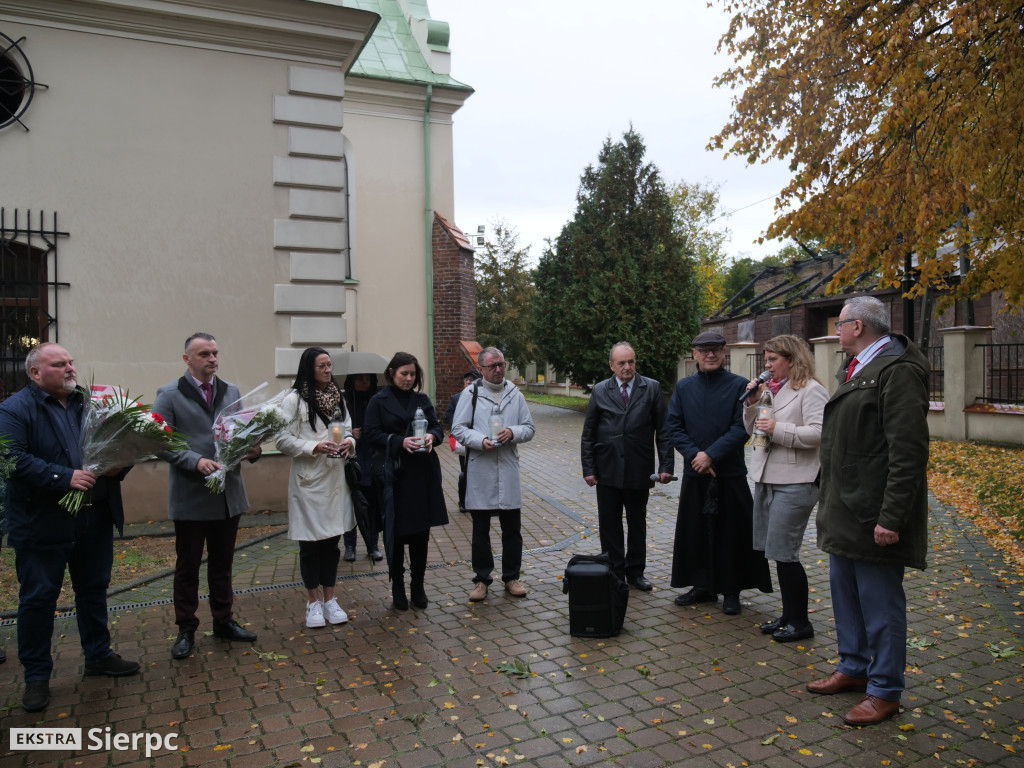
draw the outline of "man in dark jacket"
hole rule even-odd
[[[612,346],[609,363],[614,375],[596,386],[590,397],[581,440],[582,471],[585,482],[596,489],[601,547],[609,556],[613,570],[637,590],[650,591],[653,585],[645,577],[646,509],[655,468],[655,442],[658,454],[658,480],[663,483],[671,482],[674,464],[673,450],[665,429],[666,406],[658,381],[637,375],[635,351],[628,342],[620,342]],[[624,543],[622,519],[624,508],[628,529],[628,548]]]
[[[926,358],[906,337],[891,333],[885,304],[867,296],[848,299],[835,326],[843,350],[850,356],[837,376],[840,386],[825,406],[821,450],[821,490],[817,518],[818,546],[830,555],[830,578],[840,661],[836,673],[807,685],[809,692],[831,694],[849,691],[866,692],[866,697],[843,717],[848,724],[863,726],[880,722],[897,713],[905,681],[907,618],[903,579],[905,567],[924,569],[927,545],[928,365]]]
[[[70,354],[54,342],[34,346],[25,360],[31,383],[0,405],[0,433],[10,440],[9,450],[16,463],[9,481],[8,540],[15,550],[17,575],[20,583],[18,615],[18,651],[26,682],[22,707],[31,712],[43,710],[49,703],[49,681],[53,667],[51,648],[55,609],[67,567],[75,594],[76,617],[85,661],[85,676],[123,676],[138,673],[139,663],[123,659],[112,651],[107,618],[106,591],[109,585],[113,558],[112,524],[122,530],[124,520],[120,488],[121,470],[102,477],[81,468],[80,434],[85,401]],[[75,517],[58,504],[69,490],[92,491]]]
[[[740,590],[753,588],[771,592],[770,572],[763,552],[753,549],[752,518],[753,502],[746,478],[743,448],[748,436],[743,425],[741,398],[748,380],[723,369],[725,337],[715,331],[705,331],[692,341],[698,372],[678,382],[670,403],[666,423],[672,444],[685,460],[675,537],[671,586],[678,587],[693,585],[689,592],[675,598],[676,605],[686,606],[717,601],[717,594],[723,594],[722,611],[730,616],[741,613]]]

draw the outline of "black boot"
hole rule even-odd
[[[410,589],[411,601],[412,605],[417,608],[424,609],[428,606],[429,601],[426,595],[424,587],[424,581],[422,575],[418,578],[414,576],[411,581]]]
[[[426,567],[429,532],[410,542],[409,551],[409,556],[411,579],[412,604],[418,608],[426,608],[429,602],[426,596],[424,588],[424,579]]]
[[[396,610],[407,610],[409,607],[409,602],[405,590],[404,580],[401,576],[397,578],[392,578],[392,589],[393,605]]]

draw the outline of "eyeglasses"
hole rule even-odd
[[[837,334],[838,334],[842,325],[846,323],[852,322],[856,322],[857,320],[855,317],[850,319],[841,320],[834,322],[834,327]]]
[[[323,370],[332,369],[332,363],[323,363],[315,365],[316,370]]]
[[[502,369],[502,370],[506,368],[506,362],[499,362],[493,364],[480,366],[485,370],[490,369]]]
[[[724,347],[698,347],[693,349],[697,353],[705,356],[714,354],[715,355],[722,354]]]

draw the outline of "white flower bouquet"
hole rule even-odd
[[[213,427],[215,448],[215,460],[223,467],[211,474],[206,481],[207,488],[214,493],[223,493],[226,473],[239,466],[250,450],[266,441],[276,438],[290,423],[281,409],[282,401],[291,390],[287,389],[257,406],[243,407],[243,401],[250,397],[253,392],[225,408],[218,416]]]
[[[144,458],[162,451],[186,449],[186,438],[167,424],[162,417],[118,387],[92,385],[85,406],[81,436],[82,468],[100,476],[112,469],[132,465]],[[76,515],[85,501],[89,491],[71,490],[59,502],[71,515]]]

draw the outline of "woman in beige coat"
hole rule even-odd
[[[814,378],[814,363],[809,349],[804,341],[793,335],[779,335],[764,344],[765,369],[772,374],[768,382],[759,386],[753,381],[748,386],[750,393],[744,403],[744,423],[749,433],[755,427],[772,438],[768,448],[752,448],[749,474],[755,483],[753,529],[753,547],[764,552],[767,559],[774,560],[783,604],[781,617],[760,626],[760,630],[780,643],[812,638],[814,631],[808,619],[808,585],[806,573],[799,559],[799,552],[810,514],[818,498],[819,451],[824,406],[828,399],[827,389]],[[759,417],[757,404],[764,387],[772,390],[774,413],[772,417]]]
[[[282,402],[282,411],[292,424],[276,441],[277,449],[292,458],[289,480],[288,499],[289,538],[299,541],[300,572],[309,597],[305,620],[306,626],[312,628],[347,622],[348,617],[334,596],[340,554],[339,541],[342,533],[355,527],[354,511],[344,472],[345,461],[350,454],[354,457],[356,445],[344,399],[332,376],[332,366],[329,354],[323,348],[311,347],[303,352],[292,391]],[[329,425],[333,420],[342,423],[342,438],[329,434]],[[319,596],[320,587],[323,592],[323,601]]]

